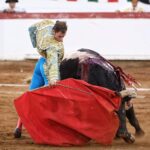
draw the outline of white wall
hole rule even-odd
[[[65,47],[65,53],[69,53],[80,48],[87,48],[92,49],[97,51],[101,54],[108,58],[115,59],[150,59],[150,42],[149,38],[150,32],[150,19],[66,19],[68,26],[68,31],[64,41]],[[23,59],[29,57],[39,57],[36,51],[37,50],[32,47],[28,33],[28,27],[39,20],[33,19],[2,19],[0,22],[0,59]]]

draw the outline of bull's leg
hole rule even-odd
[[[125,100],[127,105],[126,116],[128,118],[129,122],[135,129],[135,135],[139,136],[143,136],[144,134],[144,132],[141,128],[138,120],[136,116],[134,111],[133,104],[131,102],[131,98],[137,97],[136,96],[136,92],[133,90],[124,90],[120,92],[120,95],[123,99],[123,96]]]
[[[130,133],[128,131],[126,125],[126,116],[125,105],[125,101],[123,101],[118,112],[118,115],[120,120],[120,124],[119,128],[117,132],[117,137],[123,138],[125,141],[125,142],[130,143],[134,143],[135,141],[135,140],[134,136]]]
[[[132,103],[131,105],[128,109],[127,111],[126,109],[126,115],[128,119],[130,124],[135,128],[135,135],[139,136],[143,136],[144,135],[144,131],[141,129],[138,119],[136,117],[133,105]]]
[[[137,95],[136,91],[133,89],[134,90],[131,89],[129,90],[123,90],[118,93],[123,99],[124,97],[124,101],[128,101],[127,102],[130,100],[132,99],[130,98],[135,98]]]
[[[22,125],[23,125],[20,118],[19,117],[16,128],[14,132],[14,137],[16,138],[20,138],[21,137],[22,129]]]

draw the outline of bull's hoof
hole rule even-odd
[[[135,137],[131,134],[127,132],[123,133],[118,135],[118,136],[123,139],[126,143],[133,144],[135,141]]]
[[[146,134],[145,133],[142,129],[140,130],[135,132],[135,136],[138,137],[142,137]]]
[[[14,132],[14,138],[21,138],[21,135],[22,133],[20,128],[16,128]]]
[[[133,144],[135,141],[135,137],[131,134],[127,135],[129,136],[123,137],[123,138],[126,143]]]

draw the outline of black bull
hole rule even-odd
[[[71,78],[80,79],[84,80],[91,84],[104,87],[118,92],[125,89],[125,85],[121,77],[117,71],[108,63],[103,59],[103,57],[96,52],[88,49],[81,49],[75,52],[78,53],[78,56],[74,57],[75,53],[69,57],[63,60],[61,64],[60,65],[60,73],[61,79]],[[135,127],[136,131],[137,134],[141,134],[144,133],[140,127],[137,118],[136,119],[133,109],[132,112],[126,114],[125,107],[125,102],[130,100],[132,98],[128,97],[127,97],[122,100],[122,103],[118,112],[118,114],[120,121],[120,126],[117,133],[117,136],[122,137],[127,142],[133,142],[132,135],[127,131],[126,124],[126,115],[131,125]],[[85,58],[83,57],[85,54]],[[83,55],[82,56],[82,57],[79,56]]]
[[[103,57],[94,51],[86,49],[77,50],[82,53],[83,52],[89,53],[91,56],[95,56],[91,58],[83,58],[82,62],[80,62],[80,58],[79,57],[75,58],[68,58],[63,60],[60,66],[60,69],[61,79],[71,78],[80,79],[86,80],[88,83],[93,84],[99,86],[105,87],[115,91],[120,91],[126,88],[124,83],[117,72],[107,63],[103,61]],[[86,75],[87,73],[87,77]]]

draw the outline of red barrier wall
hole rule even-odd
[[[57,13],[0,13],[0,19],[30,19],[64,19],[62,18],[71,19],[81,19],[79,18],[85,19],[106,18],[131,18],[135,19],[146,18],[150,18],[150,12],[142,13],[128,13],[116,12],[112,13],[106,12],[89,12],[81,13],[77,12],[59,13],[55,12]]]

